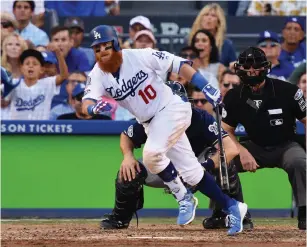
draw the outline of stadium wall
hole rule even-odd
[[[102,214],[110,211],[114,204],[114,195],[115,189],[114,180],[122,159],[119,147],[119,137],[113,130],[113,135],[79,135],[75,132],[76,128],[74,124],[67,128],[69,124],[61,122],[62,130],[72,130],[67,133],[62,134],[19,132],[28,129],[24,125],[30,130],[31,121],[18,122],[19,126],[13,121],[3,121],[1,126],[2,140],[1,204],[3,218],[22,217],[41,217],[46,218],[63,217],[67,218],[72,217],[90,218],[102,216]],[[245,200],[256,216],[289,216],[291,206],[291,189],[285,172],[279,169],[265,169],[252,173],[246,173],[240,174],[243,186]],[[162,189],[154,189],[145,187],[145,203],[144,208],[140,214],[144,216],[175,216],[177,212],[177,206],[173,196],[164,194]],[[208,215],[208,200],[198,193],[199,203],[199,215]],[[37,127],[45,124],[36,121],[32,129],[48,129],[48,127]],[[14,128],[9,125],[15,125],[17,132],[8,134],[7,130]],[[89,123],[84,125],[88,132],[93,129]],[[141,150],[135,150],[136,157],[141,156]],[[100,123],[100,130],[105,132],[104,123]],[[114,128],[121,123],[111,122]],[[126,122],[119,129],[130,124]],[[56,127],[49,127],[49,131],[56,129]]]

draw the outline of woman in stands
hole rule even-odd
[[[218,49],[215,43],[215,38],[208,30],[202,29],[196,32],[192,38],[191,45],[193,48],[199,51],[199,57],[193,60],[193,68],[197,70],[213,85],[218,87],[218,79],[225,69],[225,66],[219,62],[219,58]]]
[[[1,64],[6,70],[12,74],[13,79],[17,79],[17,78],[21,77],[20,62],[19,58],[22,52],[28,48],[26,41],[19,35],[15,33],[13,33],[5,38],[2,45],[2,53]]]
[[[194,22],[190,34],[189,39],[189,43],[191,46],[192,39],[196,32],[201,29],[205,29],[209,30],[214,37],[216,41],[216,45],[218,48],[220,56],[220,62],[226,66],[230,66],[228,65],[236,60],[236,54],[231,40],[225,38],[226,30],[226,24],[225,15],[223,10],[219,4],[213,3],[205,6],[199,13]]]

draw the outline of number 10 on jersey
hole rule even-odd
[[[156,95],[156,91],[154,89],[151,85],[149,85],[145,87],[144,90],[139,90],[138,95],[140,95],[145,103],[148,104],[149,102],[149,100],[151,100],[155,99]]]

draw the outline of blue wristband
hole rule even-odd
[[[89,115],[93,116],[94,114],[93,110],[94,106],[95,105],[90,105],[87,107],[87,111]]]
[[[195,86],[200,90],[204,90],[202,89],[209,83],[199,72],[195,72],[191,80],[191,83]]]

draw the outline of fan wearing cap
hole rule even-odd
[[[43,73],[42,78],[47,77],[51,77],[56,75],[57,73],[57,64],[58,64],[56,56],[53,52],[48,51],[44,51],[40,53],[43,55],[44,61],[44,75]]]
[[[40,79],[42,73],[44,73],[44,63],[45,63],[43,55],[38,51],[30,49],[24,51],[20,57],[22,76],[19,83],[4,100],[10,101],[10,112],[12,120],[48,120],[53,96],[59,92],[59,86],[68,76],[68,70],[62,53],[57,47],[52,47],[52,50],[56,53],[59,66],[60,73],[56,76]]]
[[[148,30],[144,30],[137,32],[134,38],[134,48],[138,49],[145,48],[150,48],[155,49],[156,45],[156,40],[152,32]]]
[[[65,27],[69,28],[70,34],[71,32],[71,37],[73,41],[73,47],[83,52],[86,56],[89,62],[89,64],[91,68],[94,66],[95,62],[95,57],[94,53],[92,49],[86,47],[82,47],[81,45],[84,38],[84,33],[85,29],[83,20],[78,17],[70,17],[65,20],[64,25]]]
[[[293,63],[294,67],[298,67],[302,62],[306,62],[306,42],[304,38],[305,32],[305,19],[298,17],[288,17],[285,22],[282,32],[283,41],[281,45],[282,50],[279,59],[288,62]]]
[[[279,56],[281,51],[281,47],[279,39],[277,33],[265,30],[267,31],[260,32],[258,40],[257,45],[265,54],[268,60],[271,64],[271,70],[269,74],[272,77],[277,78],[283,80],[285,80],[289,78],[295,67],[291,64],[293,63],[286,62],[283,60],[279,60]]]
[[[126,49],[133,48],[133,46],[135,38],[136,33],[143,30],[147,30],[152,31],[151,29],[151,25],[150,21],[147,17],[143,16],[136,16],[130,20],[129,27],[129,39],[125,41],[122,47]]]
[[[222,126],[228,133],[236,143],[240,153],[233,161],[236,165],[239,171],[246,171],[255,172],[260,168],[269,168],[276,167],[284,170],[288,176],[298,208],[298,229],[306,229],[306,153],[303,143],[300,143],[295,131],[297,118],[306,127],[306,101],[303,92],[297,86],[281,80],[268,77],[271,67],[270,63],[261,49],[256,47],[250,47],[239,55],[238,61],[235,64],[235,71],[242,81],[241,85],[228,91],[224,98],[223,102],[225,106],[223,113]],[[238,124],[243,125],[250,140],[239,143],[235,136],[235,130]]]

